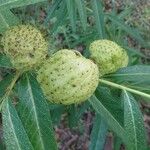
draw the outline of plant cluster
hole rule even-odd
[[[83,113],[87,110],[95,113],[95,119],[90,137],[89,150],[96,150],[103,149],[108,131],[112,132],[115,139],[114,149],[118,150],[123,142],[127,150],[148,150],[149,148],[147,144],[143,118],[139,105],[141,100],[149,103],[150,95],[150,65],[139,64],[140,58],[146,58],[143,54],[129,47],[127,42],[123,42],[129,36],[139,43],[144,47],[149,47],[138,31],[124,23],[123,18],[126,12],[119,14],[114,9],[109,13],[103,11],[103,2],[96,0],[89,1],[73,0],[58,0],[50,2],[47,1],[37,5],[36,9],[46,13],[46,17],[40,22],[36,22],[38,17],[27,21],[27,15],[21,11],[17,18],[12,12],[15,13],[21,9],[11,10],[17,7],[24,7],[25,12],[28,4],[32,4],[44,1],[45,0],[17,1],[10,0],[10,2],[4,1],[0,3],[0,16],[3,20],[0,24],[1,41],[0,54],[0,66],[3,73],[2,79],[0,82],[0,111],[2,114],[3,136],[4,138],[0,148],[14,150],[57,150],[58,146],[54,135],[53,124],[58,125],[60,122],[62,114],[68,114],[68,123],[72,128],[78,125],[81,119]],[[81,44],[85,45],[85,49],[80,52],[75,49]],[[55,42],[57,36],[62,38],[61,46]],[[18,17],[24,19],[21,23]],[[34,12],[33,6],[31,10]],[[31,20],[35,20],[34,24]]]
[[[40,32],[33,27],[29,25],[20,25],[11,28],[5,32],[2,38],[2,44],[5,54],[9,57],[14,68],[19,72],[24,72],[28,70],[32,70],[34,68],[40,68],[37,72],[37,79],[41,85],[43,91],[49,100],[54,103],[63,104],[71,104],[80,103],[88,99],[94,92],[98,84],[100,76],[117,71],[119,69],[128,66],[128,57],[126,51],[113,42],[108,40],[100,40],[92,42],[90,46],[91,57],[95,62],[96,64],[90,60],[82,56],[80,52],[64,49],[59,51],[54,54],[44,62],[44,58],[46,58],[46,52],[48,48],[47,44]]]

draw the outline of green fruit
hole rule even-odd
[[[89,49],[91,54],[91,58],[95,61],[99,68],[99,71],[101,75],[112,73],[123,67],[126,67],[128,64],[128,56],[125,50],[115,43],[115,42],[107,40],[97,40],[93,42],[90,45]]]
[[[83,102],[91,96],[95,90],[98,84],[99,80],[99,73],[97,65],[95,64],[90,60],[83,57],[79,52],[65,49],[57,52],[50,58],[45,62],[38,72],[37,79],[38,80],[45,95],[50,102],[55,103],[68,105],[70,104]]]
[[[12,27],[8,30],[7,30],[2,38],[2,44],[4,48],[4,51],[6,54],[10,59],[14,67],[15,68],[19,70],[29,70],[34,68],[38,66],[42,61],[45,57],[47,52],[48,47],[47,43],[44,38],[43,38],[41,33],[37,29],[30,25],[20,25]]]

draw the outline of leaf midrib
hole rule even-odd
[[[4,23],[5,21],[5,24],[8,28],[9,26],[6,21],[2,14],[1,13],[0,11],[0,15],[3,21]]]
[[[13,125],[14,125],[11,118],[12,118],[11,115],[10,111],[7,111],[9,116],[9,119],[8,120],[10,121],[10,125],[11,125],[14,136],[16,139],[17,140],[15,140],[17,144],[19,149],[21,150],[21,148],[19,144],[18,139],[14,131],[15,131],[15,129]],[[8,101],[7,102],[7,110],[9,110]]]
[[[135,122],[132,109],[132,106],[130,102],[130,99],[126,91],[124,91],[127,98],[127,99],[131,113],[131,116],[132,120],[131,120],[133,123],[133,129],[135,134],[134,138],[135,144],[134,142],[135,146],[136,150],[137,150],[137,137],[135,125]]]
[[[111,118],[116,122],[122,131],[123,132],[125,133],[124,129],[122,127],[118,122],[105,107],[102,105],[103,109],[105,109],[106,112],[111,116],[112,116]]]
[[[112,115],[103,105],[100,101],[99,101],[101,104],[103,108],[103,110],[104,108],[108,115],[109,114],[110,115],[112,119],[118,126],[123,134],[125,135],[125,131],[121,125],[119,123]],[[96,98],[97,99],[95,95],[94,96],[94,100]],[[88,101],[92,104],[90,105],[94,105],[90,102],[92,101]],[[99,111],[97,113],[101,114],[99,112]]]
[[[150,73],[136,73],[132,74],[118,74],[110,75],[106,75],[106,77],[113,76],[113,77],[116,76],[128,76],[126,75],[130,76],[143,75],[150,76]]]
[[[29,93],[31,97],[31,100],[34,112],[33,110],[34,113],[34,117],[35,115],[36,123],[39,131],[38,134],[39,132],[39,136],[42,146],[42,148],[45,149],[44,147],[43,140],[41,137],[42,137],[40,130],[40,127],[37,115],[37,111],[35,106],[34,97],[32,93],[32,89],[29,81],[29,79],[26,75],[27,80],[28,84],[27,82],[28,85]]]
[[[8,1],[10,2],[0,4],[0,8],[6,6],[4,5],[8,6],[7,5],[18,1],[19,0],[13,0],[13,2],[12,1]]]

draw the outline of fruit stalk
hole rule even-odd
[[[150,95],[139,91],[134,89],[129,88],[125,86],[114,83],[113,82],[102,79],[99,79],[100,82],[104,84],[109,85],[116,88],[128,91],[135,94],[145,97],[149,99],[150,99]]]
[[[4,95],[0,100],[0,113],[1,111],[1,110],[6,98],[9,96],[16,82],[22,73],[19,71],[17,71],[15,76],[10,85],[11,86],[8,86],[7,90],[6,88],[6,93]]]

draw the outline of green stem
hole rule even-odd
[[[15,84],[19,77],[20,77],[21,73],[20,71],[17,71],[15,76],[10,85],[11,86],[8,86],[7,90],[6,88],[6,93],[4,95],[0,100],[0,112],[1,110],[6,98],[9,96]]]
[[[114,83],[113,82],[102,79],[99,79],[100,82],[104,84],[110,85],[110,86],[124,90],[128,91],[135,94],[145,97],[150,99],[150,95],[139,91],[134,89],[129,88],[125,86]]]

